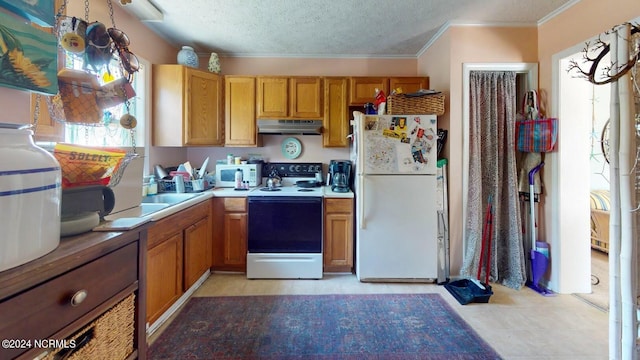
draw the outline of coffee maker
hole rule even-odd
[[[330,184],[332,191],[337,192],[350,192],[350,179],[351,165],[350,161],[346,160],[331,160],[329,166]]]

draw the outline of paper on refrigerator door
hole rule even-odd
[[[435,155],[437,138],[434,129],[436,120],[434,116],[404,115],[402,116],[368,116],[364,117],[363,131],[364,163],[366,173],[374,174],[389,173],[430,173],[435,172]]]

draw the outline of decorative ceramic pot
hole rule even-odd
[[[208,65],[208,69],[209,71],[214,73],[219,74],[221,70],[219,58],[218,54],[214,52],[212,52],[209,59]]]
[[[192,47],[188,46],[183,46],[181,50],[177,53],[177,62],[178,64],[194,68],[199,68],[199,60],[197,55]]]

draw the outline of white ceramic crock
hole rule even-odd
[[[52,154],[34,144],[32,130],[0,128],[0,233],[0,272],[23,264],[51,252],[59,245],[60,237],[61,170],[58,162]]]

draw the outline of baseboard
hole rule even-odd
[[[147,324],[147,337],[151,335],[161,327],[176,311],[182,307],[193,294],[204,282],[211,274],[209,270],[206,271],[180,298],[151,325]]]

